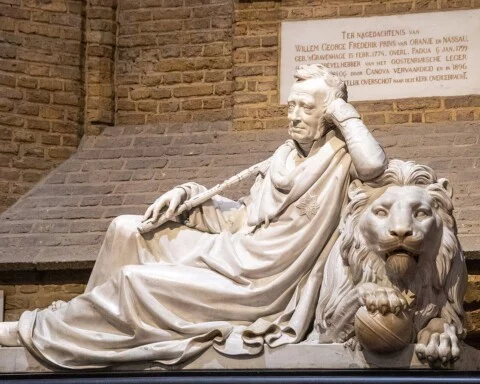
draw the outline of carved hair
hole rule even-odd
[[[348,95],[346,84],[337,76],[330,72],[328,68],[320,64],[313,64],[311,65],[303,65],[299,67],[296,71],[294,75],[296,82],[310,79],[315,78],[320,78],[324,80],[326,84],[330,87],[332,91],[328,101],[332,101],[337,98],[340,98],[347,101]]]
[[[463,336],[463,298],[466,288],[466,268],[461,248],[457,238],[456,222],[453,216],[452,191],[446,179],[438,179],[434,171],[429,167],[399,160],[392,160],[384,174],[369,182],[362,183],[357,180],[351,184],[349,191],[349,203],[344,214],[344,219],[342,223],[339,254],[330,256],[335,257],[342,257],[346,270],[334,272],[333,268],[325,273],[337,273],[321,291],[325,290],[319,301],[320,317],[320,324],[325,327],[328,322],[327,318],[332,314],[341,296],[346,296],[353,287],[365,282],[373,282],[387,287],[390,283],[385,273],[385,263],[383,259],[370,250],[359,232],[359,221],[366,208],[385,192],[389,186],[418,186],[423,188],[433,200],[433,208],[442,220],[442,235],[438,253],[434,259],[430,260],[420,257],[417,273],[411,283],[412,291],[416,292],[418,310],[413,321],[418,332],[431,318],[440,317],[456,325],[458,332]]]

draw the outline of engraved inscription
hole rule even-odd
[[[321,63],[346,80],[349,90],[350,100],[361,100],[390,99],[406,97],[460,95],[480,92],[480,75],[474,72],[480,61],[480,46],[477,41],[480,37],[480,10],[466,10],[449,12],[350,19],[339,19],[287,22],[282,23],[281,89],[281,102],[283,103],[292,83],[290,74],[297,67],[304,64]]]

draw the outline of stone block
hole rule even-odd
[[[176,97],[183,97],[198,96],[209,95],[213,94],[213,86],[211,85],[203,84],[205,85],[189,86],[182,86],[174,89],[172,94]]]
[[[313,8],[307,7],[309,8],[294,8],[289,11],[289,19],[309,19],[313,17]]]
[[[31,16],[31,12],[28,10],[17,7],[12,6],[8,4],[0,4],[0,15],[3,16],[15,19],[22,20],[29,20]],[[27,0],[31,2],[33,0]],[[24,6],[26,5],[25,3]]]
[[[403,1],[401,2],[393,2],[388,4],[387,7],[387,11],[394,14],[399,13],[406,13],[411,12],[415,4],[411,1]]]
[[[366,114],[362,116],[363,121],[368,125],[372,125],[385,124],[385,115],[383,114]]]
[[[65,133],[76,134],[78,131],[78,124],[75,122],[60,122],[55,121],[51,122],[51,131],[55,133]]]
[[[2,115],[0,115],[0,124],[9,126],[20,127],[24,125],[24,119],[20,117],[16,116]],[[0,136],[1,138],[1,134]]]
[[[166,19],[170,20],[181,19],[188,19],[191,14],[191,10],[187,8],[183,8],[177,7],[179,8],[171,8],[155,9],[151,11],[153,21],[154,20],[161,20]]]
[[[420,11],[425,10],[433,10],[437,9],[438,2],[435,0],[416,0],[415,3],[415,8]]]
[[[441,7],[442,9],[459,8],[469,8],[470,6],[470,1],[468,0],[441,0]]]
[[[39,114],[39,105],[38,105],[31,103],[20,103],[22,104],[17,104],[17,113],[20,114],[25,115],[38,116]]]
[[[38,88],[53,91],[58,90],[62,90],[63,88],[63,83],[61,80],[55,79],[39,79]]]
[[[451,109],[450,108],[456,109],[454,108],[471,107],[480,107],[480,95],[471,95],[467,96],[464,96],[452,98],[446,98],[445,101],[445,108]]]
[[[473,109],[469,110],[457,110],[455,114],[455,120],[458,121],[473,121],[475,118],[475,110]]]
[[[0,112],[8,112],[13,110],[14,106],[14,102],[6,98],[0,98]]]
[[[0,74],[0,85],[2,85],[10,87],[15,87],[16,82],[16,78],[15,77],[10,75]],[[1,46],[0,49],[2,49]]]
[[[100,19],[109,20],[113,19],[114,15],[114,11],[112,8],[108,7],[89,7],[87,10],[87,17],[92,20],[95,19]],[[129,17],[132,17],[132,20],[136,18],[139,20],[143,20],[141,14],[146,14],[145,10],[140,12],[136,12],[128,13]]]
[[[451,120],[453,114],[449,111],[440,111],[438,112],[426,112],[425,115],[425,122],[427,123],[431,123],[443,121]]]
[[[267,101],[268,97],[267,96],[263,94],[249,93],[235,93],[234,96],[234,100],[236,104],[252,104],[261,103]]]
[[[190,110],[201,109],[203,104],[202,99],[188,99],[190,100],[186,100],[181,103],[181,109],[184,110]]]
[[[28,77],[19,77],[17,80],[17,85],[20,87],[33,89],[37,87],[38,81],[37,79]]]
[[[418,110],[431,109],[439,109],[441,106],[441,101],[438,99],[407,99],[405,100],[400,100],[396,102],[397,110],[400,111]]]

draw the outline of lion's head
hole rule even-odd
[[[356,181],[351,184],[349,191],[349,202],[342,221],[339,252],[344,264],[343,273],[332,267],[324,273],[338,274],[326,280],[327,284],[323,286],[319,306],[325,306],[321,310],[324,322],[342,296],[348,295],[350,289],[362,283],[370,282],[397,288],[401,291],[412,291],[416,297],[415,327],[420,330],[432,317],[441,317],[456,325],[458,330],[462,333],[463,313],[462,301],[465,292],[466,268],[461,249],[456,234],[456,225],[453,217],[452,192],[447,179],[438,179],[430,167],[393,159],[384,174],[370,182],[364,183]]]

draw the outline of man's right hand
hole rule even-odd
[[[176,187],[161,196],[152,204],[148,207],[143,217],[143,222],[150,219],[152,222],[156,222],[165,208],[168,207],[165,213],[166,219],[172,219],[177,209],[185,200],[187,196],[186,191],[182,188]]]

